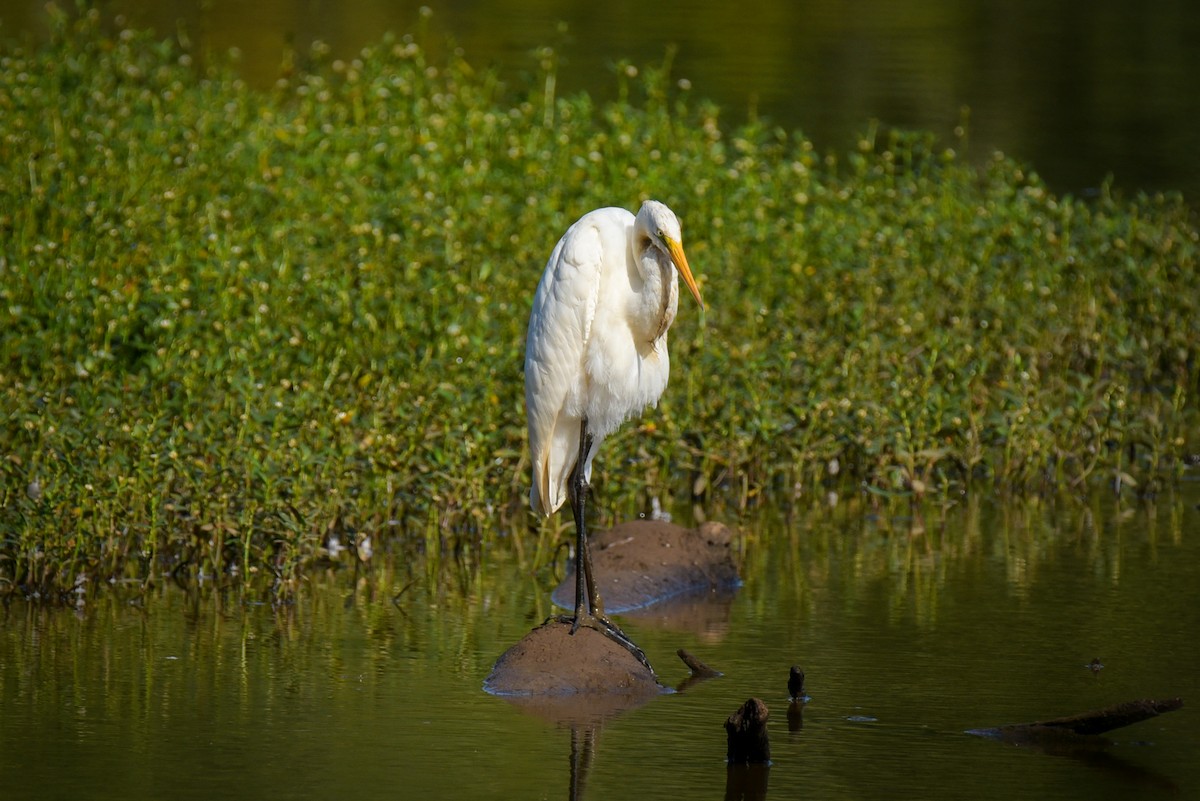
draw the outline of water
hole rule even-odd
[[[748,4],[711,0],[618,0],[602,3],[426,2],[435,11],[427,23],[431,47],[452,36],[475,66],[494,67],[508,77],[537,70],[536,48],[554,45],[562,61],[558,91],[588,90],[602,97],[615,95],[614,63],[627,59],[641,65],[661,63],[669,45],[679,46],[672,75],[690,80],[693,95],[718,101],[732,122],[758,113],[811,136],[822,150],[847,151],[872,117],[891,125],[934,131],[950,143],[963,106],[970,106],[971,154],[983,160],[996,148],[1031,164],[1057,191],[1088,194],[1111,174],[1124,190],[1183,190],[1192,200],[1200,196],[1200,47],[1200,4],[1178,0],[1150,3],[1110,0],[929,2],[925,0],[757,0]],[[335,56],[350,59],[387,30],[410,33],[420,27],[420,0],[388,3],[268,0],[248,4],[234,0],[109,0],[102,8],[171,37],[183,29],[199,54],[239,49],[241,70],[254,85],[268,86],[277,78],[288,48],[304,53],[315,39],[329,43]],[[44,0],[0,0],[0,36],[37,35],[45,32]]]
[[[1154,503],[974,501],[915,532],[913,521],[872,518],[850,503],[796,520],[765,519],[747,527],[739,548],[745,584],[730,603],[693,624],[626,623],[668,684],[680,683],[686,671],[672,654],[683,646],[726,674],[594,725],[574,728],[538,718],[480,690],[495,657],[551,611],[545,602],[556,576],[502,547],[456,562],[396,562],[365,575],[316,576],[293,606],[279,609],[209,592],[200,597],[164,588],[143,601],[117,587],[74,611],[11,604],[0,610],[0,774],[5,798],[563,798],[643,798],[720,797],[726,785],[723,720],[751,695],[771,708],[770,798],[1195,798],[1200,791],[1200,728],[1195,718],[1200,656],[1200,486],[1193,482]],[[1183,696],[1185,709],[1111,733],[1107,751],[1059,756],[968,736],[963,730],[1075,713],[1137,698]],[[810,698],[798,731],[789,731],[785,680],[793,662],[806,668]],[[1095,656],[1106,665],[1097,675],[1084,667]]]

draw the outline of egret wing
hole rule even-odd
[[[569,477],[579,454],[579,427],[586,401],[587,383],[584,362],[598,301],[604,254],[602,235],[587,215],[571,227],[555,247],[535,294],[526,343],[525,382],[529,440],[534,478],[529,500],[534,511],[549,515],[566,501]]]

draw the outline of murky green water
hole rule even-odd
[[[673,75],[690,80],[693,94],[719,102],[731,120],[745,119],[752,110],[814,137],[819,147],[844,153],[873,117],[887,124],[935,131],[947,141],[964,105],[971,107],[972,150],[982,160],[996,147],[1034,166],[1058,191],[1091,192],[1110,174],[1127,190],[1181,190],[1200,197],[1200,94],[1194,87],[1200,68],[1200,4],[1185,2],[950,0],[759,0],[748,5],[714,0],[615,0],[603,3],[547,2],[483,2],[279,0],[108,0],[100,7],[171,37],[182,30],[199,54],[238,49],[241,68],[252,82],[269,86],[278,76],[288,48],[305,54],[314,39],[328,43],[336,57],[350,59],[387,30],[410,33],[421,27],[420,6],[432,7],[428,41],[434,47],[449,37],[460,43],[472,65],[498,68],[506,76],[537,70],[536,47],[555,46],[560,58],[559,90],[614,94],[613,63],[626,59],[642,65],[660,63],[669,44],[679,46]],[[0,36],[30,35],[45,30],[44,0],[0,0]]]
[[[1153,505],[1024,501],[971,503],[913,534],[910,522],[865,518],[846,505],[793,522],[765,521],[742,542],[745,584],[727,606],[710,607],[691,624],[628,620],[628,628],[672,685],[686,674],[672,653],[683,646],[726,674],[584,730],[546,722],[480,690],[494,658],[545,616],[553,569],[538,570],[503,547],[470,561],[377,566],[369,576],[320,578],[285,610],[208,592],[201,598],[166,589],[139,605],[116,589],[76,610],[32,608],[16,602],[0,611],[0,780],[4,798],[563,798],[582,783],[584,798],[716,798],[726,791],[723,720],[748,696],[762,697],[772,709],[769,798],[1176,798],[1200,794],[1200,729],[1195,716],[1200,680],[1200,485],[1186,482],[1182,495],[1164,495]],[[1066,757],[970,737],[963,729],[1077,713],[1136,698],[1179,696],[1189,707],[1114,733],[1106,751]],[[789,731],[785,686],[792,662],[807,669],[810,700],[798,731]],[[1095,656],[1106,666],[1096,675],[1083,666]]]

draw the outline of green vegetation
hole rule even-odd
[[[476,547],[503,534],[523,548],[528,527],[521,358],[529,301],[553,242],[583,210],[656,196],[681,213],[689,257],[711,306],[703,323],[686,296],[671,340],[676,375],[658,411],[607,441],[596,474],[601,511],[625,517],[659,494],[668,504],[700,495],[710,515],[731,514],[751,504],[809,503],[830,488],[865,487],[881,504],[923,499],[949,503],[968,488],[1081,492],[1105,482],[1143,493],[1178,472],[1195,443],[1200,345],[1199,233],[1193,213],[1180,198],[1055,198],[1030,170],[998,155],[979,168],[927,136],[870,130],[846,157],[821,156],[805,138],[758,124],[725,130],[716,111],[671,82],[668,70],[620,70],[617,102],[555,97],[552,54],[527,85],[508,86],[456,59],[432,64],[413,39],[388,39],[347,64],[315,52],[306,70],[258,93],[221,68],[199,70],[185,49],[128,30],[109,37],[94,13],[59,21],[52,42],[34,51],[5,44],[0,59],[0,592],[58,592],[78,581],[260,574],[286,593],[331,535],[413,555]]]

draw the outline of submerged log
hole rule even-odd
[[[677,685],[676,692],[684,692],[696,684],[724,675],[719,671],[711,668],[685,649],[679,648],[676,653],[689,669],[689,675]]]
[[[727,759],[730,764],[755,763],[766,763],[770,761],[770,748],[767,727],[769,711],[765,703],[758,698],[750,698],[729,717],[724,724],[727,734]]]
[[[700,678],[710,678],[721,677],[722,673],[711,668],[685,649],[681,648],[677,650],[677,655],[685,664],[689,669],[693,677]]]
[[[1101,734],[1146,720],[1167,712],[1178,710],[1184,705],[1181,697],[1163,700],[1143,699],[1118,704],[1098,710],[1033,723],[1011,724],[993,728],[971,730],[967,733],[999,739],[1010,742],[1035,742],[1067,738],[1094,738]]]

